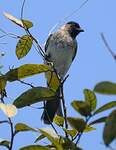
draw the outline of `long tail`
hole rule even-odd
[[[50,100],[45,102],[44,110],[41,118],[43,120],[45,124],[51,124],[51,121],[52,123],[55,116],[55,114],[57,114],[61,116],[62,116],[62,111],[60,99],[59,98],[57,99]]]

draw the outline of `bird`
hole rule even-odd
[[[71,21],[69,22],[68,22],[62,26],[55,32],[49,35],[45,45],[45,52],[47,60],[48,61],[52,62],[57,73],[60,78],[60,79],[64,80],[63,79],[66,75],[76,55],[78,46],[76,38],[79,33],[84,31],[77,22]],[[44,110],[41,118],[44,122],[46,124],[51,124],[56,114],[61,115],[62,115],[62,111],[60,102],[59,98],[55,98],[57,99],[54,99],[47,101],[44,102]],[[60,92],[58,92],[58,95],[60,95]],[[46,61],[45,63],[47,63]]]

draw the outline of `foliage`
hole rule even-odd
[[[46,137],[50,144],[43,145],[37,144],[30,145],[20,148],[20,150],[83,150],[78,145],[82,135],[97,129],[92,126],[100,123],[104,123],[103,139],[106,146],[109,146],[114,139],[115,141],[116,135],[116,111],[115,109],[107,116],[103,116],[94,120],[92,118],[98,114],[110,109],[113,108],[116,108],[116,101],[110,102],[104,105],[97,109],[97,99],[96,92],[98,93],[112,95],[116,95],[116,83],[114,83],[107,81],[102,82],[97,84],[94,88],[94,90],[86,89],[83,90],[84,96],[84,100],[73,100],[71,105],[74,109],[76,114],[75,116],[78,116],[78,112],[81,117],[77,117],[71,116],[67,116],[66,111],[63,104],[64,115],[62,117],[57,115],[51,124],[52,128],[48,129],[47,128],[43,129],[30,127],[29,125],[20,122],[16,124],[10,119],[16,114],[18,108],[24,108],[33,104],[46,100],[48,101],[52,99],[57,98],[57,90],[63,87],[63,85],[66,80],[62,80],[58,77],[57,73],[54,68],[52,63],[48,65],[42,64],[25,64],[13,69],[11,69],[3,75],[3,73],[0,77],[0,90],[1,98],[0,108],[8,118],[4,121],[1,120],[0,123],[8,123],[11,128],[11,141],[4,140],[0,142],[0,146],[5,146],[7,149],[12,150],[13,144],[14,139],[16,135],[22,132],[35,132],[39,134],[35,139],[34,143],[39,143],[40,140],[44,140]],[[25,33],[22,37],[20,37],[16,46],[16,55],[19,60],[23,58],[29,53],[34,43],[41,54],[45,58],[44,52],[36,39],[32,35],[29,30],[34,25],[31,21],[23,19],[18,19],[11,15],[5,12],[5,16],[14,23],[24,29]],[[13,104],[6,104],[4,99],[7,95],[6,87],[9,82],[14,83],[14,81],[19,81],[24,84],[31,86],[31,88],[21,94],[21,95],[14,99]],[[35,87],[29,83],[27,83],[21,80],[31,76],[38,75],[42,73],[45,73],[48,80],[49,87]],[[56,130],[56,126],[61,130],[63,134],[61,134]],[[64,100],[63,93],[60,99]]]

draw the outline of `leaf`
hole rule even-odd
[[[63,150],[83,150],[81,148],[77,147],[75,143],[73,143],[70,139],[66,138],[64,138],[64,143],[62,144],[63,148]]]
[[[91,108],[91,112],[92,111],[96,109],[97,101],[96,96],[94,92],[88,89],[84,89],[85,101],[89,103]]]
[[[47,79],[48,86],[55,91],[57,91],[58,87],[59,89],[60,82],[55,72],[51,71],[48,71],[45,75],[45,76]],[[51,67],[51,69],[52,69],[52,68]]]
[[[6,78],[5,76],[0,76],[0,92],[1,92],[5,89],[6,85],[6,81],[7,83]]]
[[[105,123],[105,122],[107,118],[108,117],[102,117],[100,118],[95,120],[89,123],[89,125],[91,125],[101,123]]]
[[[53,122],[59,126],[63,126],[64,122],[64,118],[60,116],[56,115],[53,121]]]
[[[11,70],[7,72],[5,76],[6,76],[7,80],[11,82],[21,79],[32,76],[38,74],[43,73],[49,71],[49,67],[47,65],[41,64],[25,64],[17,68]]]
[[[35,141],[33,142],[36,143],[46,137],[42,134],[38,137],[37,137]]]
[[[6,140],[2,140],[1,142],[0,140],[0,146],[3,146],[9,149],[10,143],[10,142]]]
[[[52,136],[51,133],[43,129],[39,129],[41,133],[42,134],[47,137],[50,142],[55,146],[57,150],[63,150],[63,149],[62,145],[59,144],[59,140],[56,138],[54,138],[54,133]],[[53,131],[54,131],[54,130],[53,129]]]
[[[23,20],[18,19],[12,15],[8,13],[4,13],[4,16],[11,21],[21,27],[27,29],[31,28],[33,25],[33,23],[31,21],[22,19]]]
[[[66,133],[72,137],[73,137],[77,134],[77,130],[75,129],[69,129],[63,128],[63,129]]]
[[[108,81],[104,81],[99,83],[94,87],[94,91],[98,93],[112,95],[116,95],[116,83],[115,83]]]
[[[30,50],[32,46],[33,40],[29,35],[25,35],[21,37],[18,42],[16,46],[16,55],[18,59],[20,59],[27,55]]]
[[[102,112],[112,108],[115,107],[116,107],[116,101],[111,101],[113,102],[110,102],[104,105],[96,110],[93,115],[95,115]]]
[[[103,133],[103,139],[106,146],[108,146],[116,137],[116,110],[113,110],[109,116],[106,120],[106,122]]]
[[[50,100],[54,98],[55,98],[55,94],[51,89],[43,87],[35,87],[33,88],[32,88],[23,93],[17,98],[16,99],[13,104],[18,108],[20,108],[31,105],[32,104],[45,100]]]
[[[24,28],[29,29],[29,28],[33,27],[33,23],[31,21],[22,19],[23,24]]]
[[[18,149],[21,150],[51,150],[51,149],[45,146],[37,145],[28,145],[30,146],[25,146],[25,147]]]
[[[84,128],[85,130],[86,124],[86,123],[83,119],[79,118],[67,117],[67,119],[72,128],[76,129],[78,132],[83,132]]]
[[[86,126],[83,132],[85,133],[90,132],[96,130],[96,128],[91,127],[93,126],[87,125]]]
[[[37,130],[33,128],[32,128],[27,125],[23,123],[17,123],[15,126],[15,133],[29,131],[36,131],[37,133]]]
[[[17,113],[17,109],[14,105],[10,104],[8,104],[0,103],[0,108],[4,113],[6,116],[10,118],[15,116]]]
[[[90,105],[86,102],[80,101],[76,101],[76,100],[71,103],[71,104],[76,111],[80,113],[80,114],[84,116],[88,116],[91,115],[91,110]]]
[[[14,23],[20,26],[20,27],[24,27],[22,21],[18,19],[10,14],[5,12],[4,15],[5,17]]]

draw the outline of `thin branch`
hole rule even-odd
[[[46,113],[50,124],[53,129],[58,136],[58,133],[56,129],[51,121],[47,111],[45,107],[44,108],[44,109]]]
[[[79,133],[77,137],[78,137],[76,143],[75,142],[76,146],[79,142],[83,134],[83,131]],[[91,114],[90,116],[86,117],[86,122],[85,120],[86,124],[86,126],[92,116]]]
[[[13,124],[10,118],[8,118],[11,130],[11,137],[9,150],[12,150],[14,140],[14,136],[15,136],[13,128]]]
[[[63,107],[64,115],[65,124],[65,128],[68,129],[67,115],[66,105],[65,102],[63,88],[63,83],[60,89],[61,93],[61,99]],[[66,131],[65,134],[68,139],[68,135]]]
[[[85,4],[90,0],[85,0],[80,6],[80,7],[76,9],[68,15],[62,19],[52,27],[53,28],[49,31],[49,35],[59,26],[63,23],[67,21],[66,20],[75,14],[84,6],[85,6]]]
[[[72,16],[80,10],[89,0],[85,0],[80,6],[80,7],[76,9],[71,13],[63,19],[64,21],[68,19],[68,18]]]
[[[112,50],[109,45],[103,33],[101,33],[101,37],[106,47],[116,62],[116,55]]]
[[[33,88],[35,87],[31,84],[21,80],[16,80],[23,84],[30,86],[32,88]]]
[[[21,9],[21,21],[23,19],[24,9],[25,4],[26,0],[23,0],[23,3]]]
[[[9,121],[7,120],[2,120],[4,121],[0,121],[0,124],[7,123],[9,124]]]
[[[40,54],[45,61],[45,53],[41,46],[40,45],[36,38],[34,38],[34,36],[30,33],[31,32],[27,29],[24,30],[28,33],[35,43]]]

